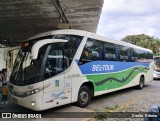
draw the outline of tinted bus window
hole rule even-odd
[[[139,56],[137,61],[140,62],[151,62],[153,58],[153,53],[151,52],[139,49],[137,49],[138,55]]]
[[[102,60],[103,56],[102,58],[103,54],[102,56],[103,52],[103,49],[102,42],[97,40],[92,39],[88,39],[82,52],[81,57],[79,63],[79,64],[83,64],[89,62],[98,60]]]
[[[56,38],[61,39],[65,39],[69,41],[65,43],[61,42],[63,43],[56,43],[52,44],[48,55],[47,58],[46,64],[45,67],[45,71],[44,78],[46,79],[54,76],[62,72],[68,68],[70,66],[73,59],[77,50],[82,39],[82,37],[81,36],[67,35],[56,35],[55,39]]]
[[[119,49],[119,61],[129,61],[129,57],[130,49],[129,47],[121,46],[120,44]]]
[[[146,59],[153,59],[153,54],[150,52],[146,52]]]
[[[104,60],[111,61],[116,61],[116,46],[114,44],[105,42],[104,45]]]
[[[131,49],[131,61],[133,62],[137,62],[139,58],[139,54],[138,51],[140,50],[132,48]]]

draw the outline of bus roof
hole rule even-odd
[[[69,34],[73,35],[86,36],[89,38],[91,38],[103,41],[112,43],[120,45],[125,45],[129,47],[140,49],[147,50],[145,51],[153,52],[149,49],[148,49],[138,46],[122,41],[114,40],[98,35],[94,33],[89,32],[81,30],[71,29],[63,29],[59,30],[55,30],[47,32],[41,33],[31,37],[32,38],[27,39],[26,41],[38,38],[45,36],[47,36],[57,34]]]

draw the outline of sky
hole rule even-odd
[[[145,34],[152,36],[155,38],[160,38],[160,31],[159,33],[160,27],[160,0],[104,0],[104,2],[100,19],[97,30],[97,34],[116,40],[120,40],[126,36],[128,35]]]

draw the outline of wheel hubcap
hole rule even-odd
[[[87,103],[88,99],[88,93],[86,91],[82,91],[80,94],[80,102],[83,103]]]

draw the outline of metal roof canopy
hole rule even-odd
[[[27,39],[29,37],[42,32],[53,30],[57,29],[57,24],[60,22],[69,23],[70,27],[71,28],[84,30],[92,32],[96,32],[103,4],[103,0],[13,0],[1,0],[0,3],[0,36],[8,37],[12,40],[19,40],[19,41]]]

